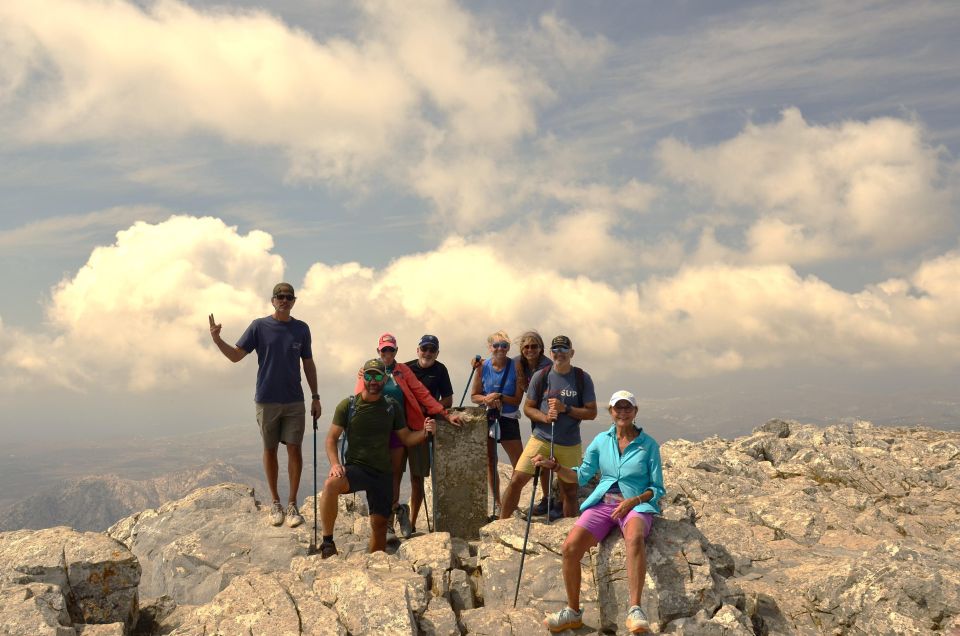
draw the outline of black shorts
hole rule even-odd
[[[499,435],[498,442],[514,440],[521,440],[520,428],[518,419],[500,416],[498,428]],[[489,433],[491,437],[495,437],[494,432],[494,422],[488,422]]]
[[[392,509],[392,502],[393,482],[390,472],[382,473],[363,466],[347,464],[345,468],[350,493],[365,491],[370,514],[389,517]]]

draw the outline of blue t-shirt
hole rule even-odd
[[[549,411],[548,398],[558,398],[568,406],[578,407],[596,401],[594,386],[592,379],[584,370],[583,374],[584,394],[581,401],[577,388],[575,368],[564,374],[559,374],[554,365],[547,369],[542,369],[534,374],[527,391],[527,398],[536,399],[536,390],[541,376],[546,372],[548,373],[539,407],[544,414]],[[571,417],[567,412],[559,413],[554,426],[554,443],[565,446],[573,446],[581,443],[580,420]],[[549,442],[551,438],[551,424],[537,422],[534,426],[533,435],[542,441]]]
[[[515,393],[517,377],[515,368],[512,360],[508,358],[505,362],[504,368],[500,371],[496,371],[492,365],[492,359],[487,359],[484,363],[482,371],[482,382],[484,394],[496,392],[512,397]],[[519,418],[518,405],[511,405],[501,400],[500,416],[515,419]]]
[[[300,360],[312,358],[311,337],[308,325],[304,322],[292,318],[288,321],[280,321],[271,316],[253,320],[235,345],[248,353],[256,349],[258,360],[258,368],[256,384],[255,401],[259,403],[281,403],[302,402],[305,398],[301,387]]]

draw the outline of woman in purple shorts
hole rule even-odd
[[[580,507],[581,514],[562,546],[562,570],[568,606],[546,618],[543,624],[553,633],[582,626],[582,611],[579,605],[581,578],[581,560],[586,551],[603,540],[612,529],[618,526],[625,539],[631,604],[626,617],[626,627],[632,634],[649,632],[649,624],[640,604],[646,570],[645,541],[651,530],[654,516],[659,510],[657,502],[664,493],[659,444],[633,423],[638,411],[635,395],[623,390],[613,394],[609,402],[609,411],[613,419],[613,426],[596,437],[586,449],[581,465],[573,469],[562,467],[555,461],[538,455],[533,458],[535,465],[548,470],[554,470],[570,479],[576,478],[582,487],[599,471],[600,483]]]

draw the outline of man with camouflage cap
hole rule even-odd
[[[423,430],[414,431],[406,427],[403,409],[394,399],[383,394],[387,372],[385,364],[380,358],[366,361],[361,370],[363,388],[360,393],[342,400],[337,406],[325,442],[326,452],[331,468],[323,487],[320,503],[320,513],[323,536],[319,551],[324,559],[337,554],[333,533],[338,511],[338,495],[366,491],[371,529],[369,552],[385,550],[387,526],[393,499],[393,479],[390,456],[390,433],[395,432],[403,445],[408,447],[422,444],[435,429],[435,419],[425,417]],[[346,449],[342,458],[338,445],[342,435],[346,435]]]

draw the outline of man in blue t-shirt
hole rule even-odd
[[[534,430],[515,467],[509,484],[502,497],[501,519],[510,518],[518,504],[521,490],[536,473],[532,458],[536,456],[553,457],[563,466],[570,468],[579,465],[582,457],[580,423],[584,420],[594,420],[597,416],[597,406],[593,381],[586,372],[572,365],[574,350],[570,338],[559,334],[551,342],[552,365],[538,370],[530,380],[523,408],[524,412],[534,425]],[[571,482],[561,475],[559,482],[565,517],[575,517],[578,513],[576,480]]]
[[[272,303],[275,311],[272,315],[253,320],[234,347],[220,337],[222,325],[215,322],[213,314],[209,316],[210,331],[213,341],[230,361],[237,362],[256,349],[258,362],[255,398],[256,414],[263,442],[263,463],[267,481],[273,500],[269,523],[275,526],[281,525],[286,517],[287,526],[294,527],[304,522],[297,508],[297,496],[303,461],[301,449],[305,428],[304,395],[301,386],[300,365],[302,360],[303,371],[312,392],[311,415],[317,419],[321,414],[316,367],[312,358],[311,335],[307,324],[289,315],[296,300],[293,287],[287,283],[279,283],[273,288]],[[281,504],[278,492],[278,449],[280,442],[286,446],[288,455],[289,497],[286,512]]]

